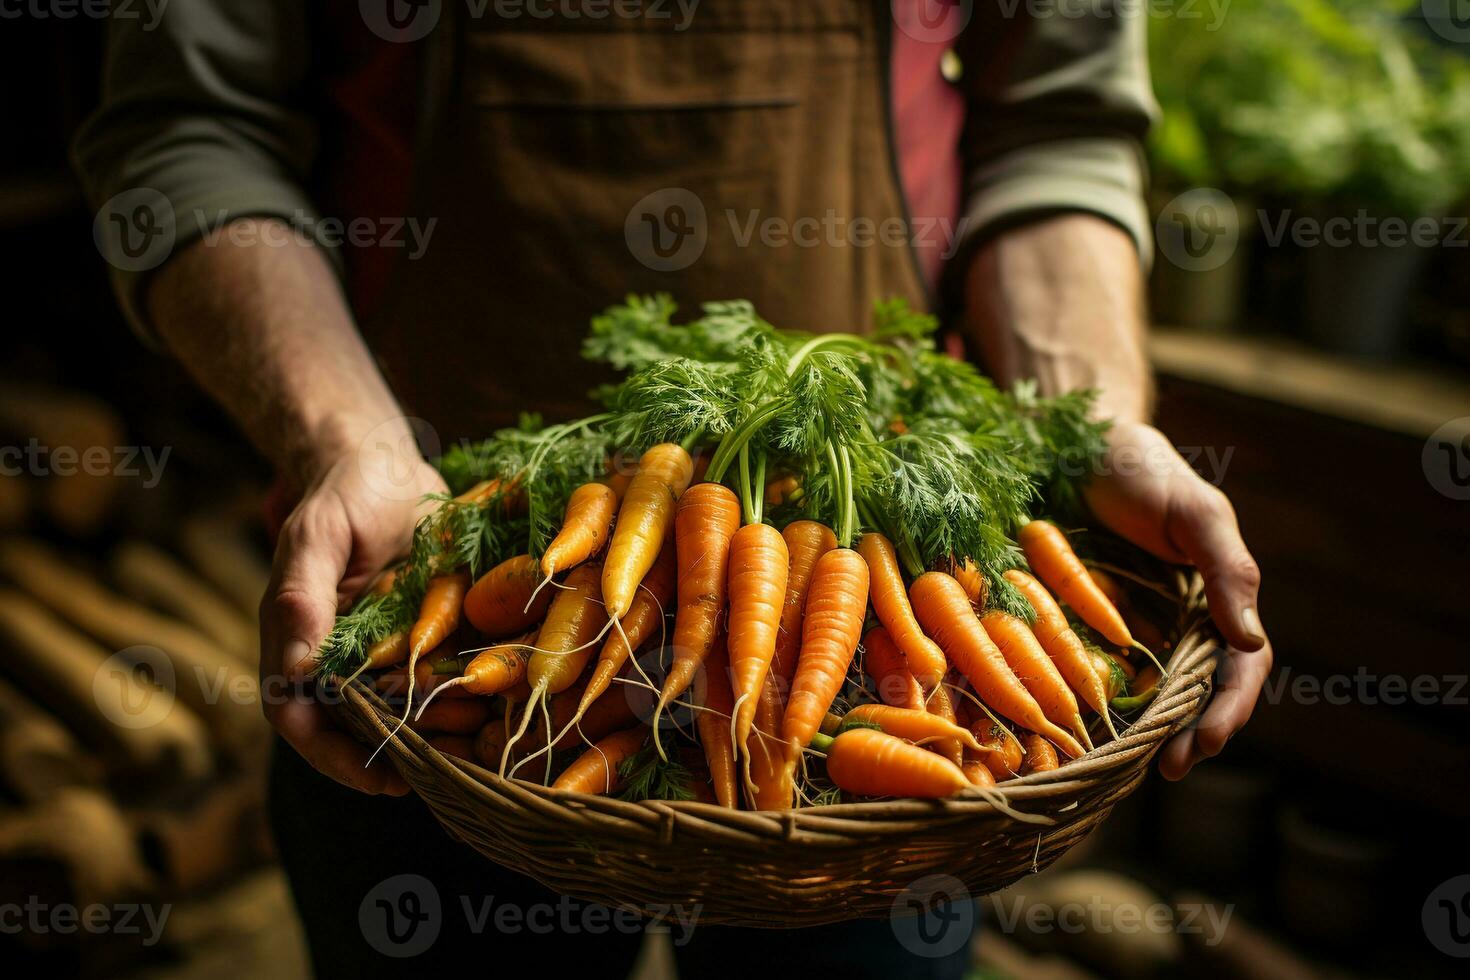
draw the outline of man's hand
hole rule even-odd
[[[280,529],[271,581],[261,605],[261,676],[265,712],[272,725],[314,768],[347,786],[369,793],[403,794],[408,786],[382,758],[368,766],[369,751],[343,732],[337,730],[308,682],[314,655],[338,613],[346,609],[380,570],[407,551],[415,521],[423,514],[422,495],[446,490],[442,480],[413,447],[406,431],[395,438],[398,448],[378,442],[326,464]]]
[[[1140,423],[1120,423],[1109,433],[1110,448],[1102,469],[1087,487],[1085,496],[1095,516],[1112,531],[1168,561],[1195,565],[1203,577],[1212,615],[1229,646],[1219,668],[1219,684],[1202,718],[1170,741],[1159,757],[1160,772],[1168,779],[1180,779],[1202,758],[1218,755],[1230,737],[1248,721],[1272,664],[1272,653],[1257,611],[1260,573],[1241,536],[1234,510],[1224,494],[1198,475],[1158,430]]]
[[[1084,214],[1064,214],[1011,229],[983,246],[968,269],[966,325],[990,372],[1003,383],[1034,377],[1046,395],[1087,387],[1098,391],[1097,416],[1114,420],[1107,461],[1085,493],[1097,519],[1119,535],[1167,560],[1197,565],[1205,580],[1212,614],[1229,645],[1214,698],[1197,724],[1174,738],[1160,754],[1160,771],[1169,779],[1181,778],[1200,758],[1215,756],[1249,718],[1273,659],[1256,610],[1259,572],[1242,540],[1233,509],[1223,494],[1191,469],[1162,434],[1142,421],[1149,416],[1151,380],[1144,344],[1143,282],[1134,243],[1124,232],[1104,220]]]
[[[313,653],[332,625],[333,619],[383,566],[407,549],[424,493],[443,491],[444,484],[420,454],[402,412],[360,336],[326,257],[274,220],[246,218],[229,226],[242,232],[196,241],[161,267],[151,281],[147,303],[160,338],[207,391],[227,409],[301,499],[281,528],[271,583],[262,605],[262,699],[268,719],[313,766],[340,782],[367,792],[404,793],[406,786],[385,763],[365,771],[368,752],[333,727],[307,678]]]

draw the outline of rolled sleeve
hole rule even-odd
[[[243,5],[221,0],[193,0],[188,4],[168,4],[154,24],[116,17],[109,21],[101,105],[79,131],[73,145],[73,163],[92,204],[99,209],[95,231],[122,308],[144,341],[155,342],[144,298],[152,274],[185,247],[239,217],[275,217],[307,230],[318,226],[305,184],[316,150],[316,130],[311,117],[298,106],[309,59],[307,5],[295,0],[267,0]],[[151,235],[152,251],[127,250],[127,241],[148,242]]]
[[[1004,229],[1056,213],[1090,213],[1115,223],[1133,238],[1145,269],[1152,262],[1153,240],[1146,204],[1147,168],[1142,142],[1158,112],[1148,75],[1145,7],[1123,0],[1100,0],[1086,8],[1040,7],[1028,18],[972,23],[958,47],[966,67],[967,120],[961,146],[966,170],[960,248],[967,251]]]

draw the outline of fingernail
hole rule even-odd
[[[282,667],[285,674],[294,674],[302,670],[311,655],[311,647],[304,640],[289,640],[284,648]]]
[[[1244,631],[1257,645],[1266,643],[1266,639],[1261,621],[1255,607],[1249,606],[1244,609],[1241,614],[1241,624]]]

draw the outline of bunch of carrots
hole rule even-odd
[[[461,490],[417,529],[413,550],[340,620],[319,655],[320,672],[349,682],[366,673],[436,747],[509,777],[630,799],[702,799],[723,806],[775,810],[866,797],[944,797],[1058,766],[1083,755],[1152,697],[1162,670],[1130,626],[1128,598],[1111,575],[1083,563],[1057,525],[1034,514],[1076,502],[1065,453],[1085,461],[1100,451],[1102,426],[1088,420],[1086,393],[1046,402],[1025,389],[1006,394],[933,347],[933,323],[898,304],[881,304],[874,334],[804,336],[775,330],[744,303],[709,304],[699,320],[675,326],[666,298],[633,298],[594,321],[587,353],[631,373],[604,393],[607,413],[544,429],[533,420],[439,461],[448,482]],[[643,446],[632,466],[611,450],[617,445]]]

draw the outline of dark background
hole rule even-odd
[[[1263,700],[1252,723],[1223,755],[1177,786],[1153,779],[1119,810],[1087,851],[1086,862],[1126,872],[1168,896],[1201,892],[1238,907],[1237,915],[1293,954],[1334,972],[1358,975],[1449,975],[1454,964],[1428,943],[1420,913],[1433,887],[1470,869],[1464,830],[1470,817],[1466,639],[1470,632],[1470,512],[1432,487],[1420,461],[1429,431],[1411,424],[1384,425],[1374,403],[1414,403],[1432,382],[1458,401],[1458,416],[1470,415],[1466,320],[1470,305],[1470,250],[1443,249],[1431,256],[1410,290],[1402,339],[1391,353],[1365,359],[1311,345],[1300,327],[1307,255],[1262,247],[1247,257],[1239,315],[1226,331],[1163,327],[1170,356],[1160,356],[1159,424],[1178,444],[1234,451],[1223,481],[1263,570],[1262,614],[1276,646],[1280,697]],[[43,537],[79,556],[102,556],[122,537],[170,542],[177,515],[209,501],[246,512],[269,474],[223,418],[170,361],[140,346],[116,311],[91,233],[92,216],[68,172],[68,137],[95,99],[100,53],[99,22],[0,20],[0,62],[8,136],[0,145],[0,267],[5,268],[8,298],[0,387],[78,392],[110,406],[134,444],[174,447],[167,478],[156,493],[118,492],[104,519],[77,526],[35,506],[5,530]],[[1219,370],[1221,351],[1247,365],[1279,363],[1283,351],[1308,361],[1343,404],[1326,411],[1291,380],[1255,370],[1248,384]],[[1357,674],[1371,675],[1342,705],[1292,696],[1290,680]],[[1421,704],[1383,704],[1383,677],[1435,678],[1443,695]],[[90,952],[46,952],[44,962],[90,963]],[[1366,370],[1389,380],[1368,392],[1354,382]],[[1197,969],[1233,976],[1233,969],[1205,956]],[[5,432],[7,443],[32,433]]]

